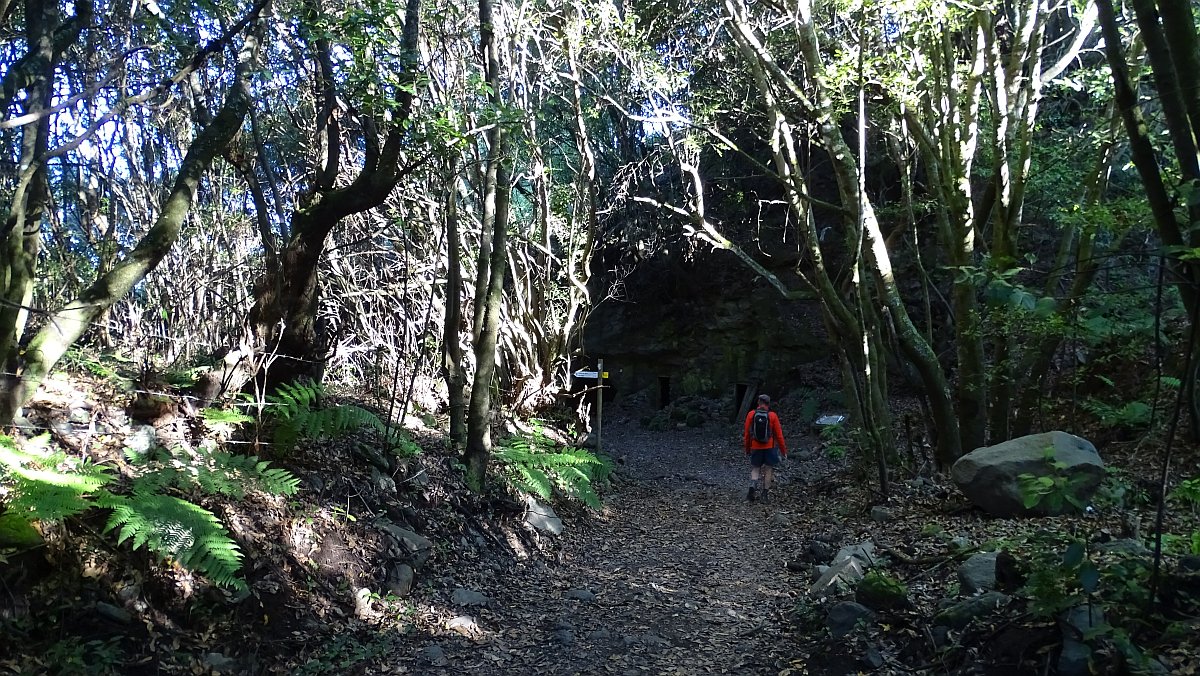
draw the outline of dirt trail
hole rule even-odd
[[[769,505],[746,503],[748,472],[735,425],[656,433],[642,430],[634,420],[606,426],[605,451],[624,460],[621,485],[606,497],[604,513],[584,522],[568,522],[561,564],[520,566],[509,575],[497,575],[493,588],[476,589],[493,600],[488,607],[464,609],[479,629],[474,638],[442,636],[418,646],[410,664],[420,673],[589,674],[685,674],[708,673],[775,674],[788,663],[789,641],[783,615],[792,606],[788,591],[803,582],[782,565],[796,535],[788,530],[802,499],[810,468],[803,463],[786,462]],[[788,441],[795,452],[808,441],[796,436]]]

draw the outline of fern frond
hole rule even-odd
[[[206,422],[212,424],[226,424],[235,425],[247,423],[254,421],[254,417],[237,410],[229,409],[205,408],[201,414]]]
[[[166,494],[123,496],[110,495],[104,502],[113,510],[105,528],[105,532],[117,530],[118,544],[130,540],[133,549],[145,548],[165,560],[174,560],[184,567],[207,576],[218,584],[241,589],[246,585],[237,575],[242,559],[241,552],[217,517],[198,505]]]
[[[555,488],[573,499],[577,499],[594,508],[599,508],[601,504],[594,485],[606,481],[612,470],[612,461],[583,449],[568,447],[557,449],[541,431],[541,427],[534,421],[533,433],[527,436],[516,436],[505,439],[494,452],[493,456],[511,483],[519,489],[549,499]]]
[[[223,495],[241,499],[248,490],[258,490],[275,495],[293,495],[299,490],[299,479],[286,470],[270,467],[270,463],[261,460],[256,456],[243,456],[221,451],[212,451],[202,447],[194,450],[174,448],[171,464],[160,463],[134,480],[132,492],[137,495],[149,495],[173,487],[185,492],[197,492],[209,495]]]
[[[93,463],[74,461],[68,463],[66,454],[60,453],[43,455],[20,449],[8,438],[4,437],[9,443],[0,443],[0,464],[6,465],[7,471],[25,481],[56,486],[82,493],[92,492],[110,480],[105,467]],[[55,468],[62,463],[69,466],[64,472]]]
[[[516,472],[518,476],[517,483],[528,492],[533,493],[545,499],[551,499],[553,486],[549,476],[540,469],[526,465],[515,465],[513,468]]]
[[[67,517],[84,511],[92,506],[92,502],[83,494],[69,488],[48,484],[29,482],[14,490],[6,499],[8,512],[17,514],[30,521],[59,521]]]
[[[565,467],[558,475],[565,491],[570,495],[591,507],[598,509],[601,505],[599,497],[592,487],[592,479],[588,474],[576,467]]]
[[[321,409],[315,408],[323,391],[320,386],[305,382],[282,385],[277,393],[267,398],[272,405],[266,411],[275,421],[274,443],[281,448],[290,449],[303,439],[316,439],[333,436],[364,427],[371,427],[382,432],[387,428],[379,417],[363,408],[352,405],[342,405]]]
[[[70,457],[48,445],[48,436],[44,436],[20,449],[12,438],[0,435],[0,486],[7,487],[7,510],[27,520],[57,521],[85,510],[92,505],[92,495],[112,480],[107,467],[82,459]]]

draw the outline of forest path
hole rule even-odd
[[[803,463],[784,462],[769,504],[747,502],[748,465],[742,453],[738,425],[711,423],[704,428],[655,433],[643,429],[632,419],[605,426],[605,451],[624,460],[621,485],[606,496],[604,512],[585,520],[571,519],[564,531],[560,564],[519,566],[478,591],[492,599],[488,606],[459,609],[474,621],[479,631],[415,646],[413,665],[418,673],[527,674],[777,674],[794,652],[783,617],[793,604],[788,592],[805,582],[783,566],[798,534],[792,531],[812,470]],[[796,435],[789,443],[794,457],[809,441]]]

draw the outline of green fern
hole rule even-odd
[[[68,457],[65,453],[49,448],[49,434],[28,441],[25,448],[18,448],[14,440],[6,436],[0,436],[0,485],[8,488],[5,500],[8,512],[19,515],[29,521],[56,521],[84,511],[92,505],[91,496],[112,479],[107,468],[84,459]]]
[[[294,448],[297,443],[303,440],[316,439],[338,435],[364,427],[371,427],[382,432],[387,428],[378,416],[360,407],[352,405],[339,405],[328,408],[316,408],[324,391],[319,385],[309,382],[283,384],[277,393],[267,398],[269,406],[266,410],[275,421],[274,444],[286,452]]]
[[[570,498],[577,499],[594,508],[600,508],[601,501],[593,486],[607,482],[612,470],[612,462],[587,450],[571,447],[559,448],[542,433],[539,421],[534,421],[532,434],[509,437],[493,454],[510,483],[519,489],[549,499],[556,489]]]
[[[118,544],[131,539],[133,549],[146,548],[164,560],[173,560],[183,567],[203,574],[219,585],[240,589],[246,588],[246,584],[238,575],[243,555],[218,518],[203,507],[179,498],[159,493],[138,493],[125,496],[108,493],[99,497],[98,504],[113,510],[105,528],[105,532],[116,530]]]
[[[286,470],[270,467],[270,463],[255,456],[242,456],[200,447],[194,450],[176,447],[169,460],[149,463],[147,471],[135,479],[135,491],[150,492],[172,487],[188,493],[197,492],[208,495],[223,495],[241,499],[249,489],[277,495],[293,495],[299,490],[299,479]]]
[[[210,408],[205,408],[201,414],[205,421],[210,424],[225,424],[236,425],[253,422],[255,418],[242,412],[237,410]]]
[[[1143,401],[1133,401],[1118,405],[1110,404],[1098,399],[1090,398],[1083,401],[1080,406],[1096,417],[1101,425],[1106,428],[1137,428],[1144,427],[1150,422],[1151,406]]]
[[[298,490],[299,480],[285,470],[271,467],[256,457],[240,456],[201,447],[193,452],[178,447],[172,454],[127,453],[134,475],[131,495],[114,494],[106,489],[112,478],[106,467],[66,455],[50,446],[46,435],[18,447],[13,439],[0,435],[0,488],[6,489],[5,514],[29,521],[56,521],[94,507],[112,509],[106,531],[118,530],[118,543],[132,540],[133,549],[145,547],[158,556],[207,576],[217,584],[240,589],[246,585],[237,575],[243,555],[216,516],[194,503],[165,493],[172,489],[188,494],[222,495],[241,498],[249,488],[275,494],[292,495]]]

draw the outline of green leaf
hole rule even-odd
[[[236,410],[209,408],[202,410],[202,416],[206,422],[214,424],[242,424],[255,421],[253,417]]]
[[[1079,575],[1079,579],[1082,589],[1089,594],[1094,593],[1098,587],[1100,576],[1099,571],[1094,564],[1089,562],[1081,568]]]
[[[1068,547],[1064,555],[1063,561],[1063,565],[1067,567],[1076,567],[1082,562],[1086,552],[1084,545],[1080,542],[1076,541],[1071,543]]]

